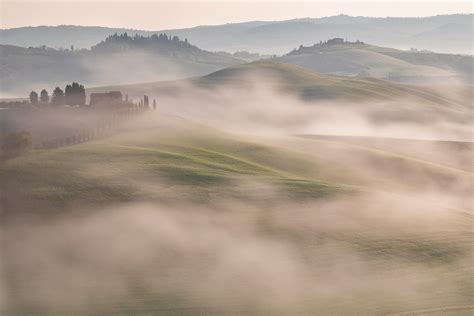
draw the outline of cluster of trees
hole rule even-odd
[[[160,41],[165,42],[170,41],[175,42],[179,42],[181,41],[178,36],[169,36],[165,33],[162,33],[158,35],[154,34],[149,37],[136,34],[133,36],[128,36],[127,32],[124,33],[119,35],[116,33],[106,38],[105,42],[124,41],[134,41],[138,42],[143,41],[141,42],[152,41]],[[187,37],[184,41],[184,43],[188,43]]]
[[[189,43],[187,39],[183,41],[177,36],[169,36],[166,34],[154,34],[149,37],[143,36],[136,34],[133,36],[129,36],[126,32],[120,35],[116,33],[108,37],[103,41],[96,45],[91,47],[91,51],[95,51],[104,52],[110,50],[125,50],[133,47],[145,49],[164,49],[172,47],[177,48],[191,48],[198,49]]]
[[[137,105],[138,107],[142,109],[143,108],[148,109],[152,108],[150,106],[149,96],[145,95],[144,95],[143,99],[140,99]],[[152,106],[155,111],[157,106],[155,99],[153,99],[153,101]],[[126,97],[127,101],[128,99],[128,94]]]
[[[37,50],[53,52],[71,52],[82,51],[86,51],[86,49],[79,49],[79,50],[74,48],[74,45],[70,45],[70,48],[66,48],[62,47],[56,48],[49,47],[45,45],[41,45],[36,47],[30,46],[29,45],[28,50],[33,51]]]
[[[45,88],[40,92],[40,96],[36,91],[32,91],[29,96],[31,105],[46,104],[51,103],[51,105],[59,106],[63,105],[80,106],[85,105],[86,99],[86,95],[84,86],[78,83],[74,82],[66,86],[64,91],[59,87],[55,88],[51,97],[50,97],[48,92]]]

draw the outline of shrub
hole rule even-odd
[[[20,155],[26,152],[31,149],[32,146],[31,133],[22,131],[24,132],[12,133],[7,134],[0,138],[0,158],[5,159],[12,158]]]

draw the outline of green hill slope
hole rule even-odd
[[[245,180],[268,181],[288,193],[294,192],[298,196],[316,197],[339,192],[351,191],[351,185],[343,186],[326,182],[327,178],[309,176],[308,171],[317,169],[317,165],[300,155],[273,147],[249,143],[227,135],[215,136],[217,131],[203,128],[191,122],[171,117],[162,117],[158,123],[151,120],[160,116],[140,119],[145,128],[134,128],[116,136],[78,146],[52,151],[34,152],[30,155],[10,161],[2,171],[2,178],[11,183],[12,188],[26,183],[22,190],[11,193],[18,202],[31,201],[38,206],[38,212],[43,212],[39,206],[44,202],[46,210],[74,208],[78,202],[104,204],[136,200],[159,199],[165,198],[170,192],[150,192],[140,182],[158,181],[176,191],[173,196],[193,201],[206,203],[213,199],[210,195],[231,197],[239,192],[231,189],[232,185]],[[97,175],[93,169],[109,159],[111,164]],[[26,209],[32,205],[27,202]]]
[[[343,43],[322,43],[307,47],[301,47],[278,59],[279,61],[296,65],[322,73],[356,76],[362,76],[386,79],[393,81],[421,83],[447,83],[459,81],[473,82],[472,56],[465,56],[413,51],[402,51],[394,49],[374,46],[359,42],[345,42]]]
[[[421,189],[442,190],[443,194],[461,193],[472,181],[472,172],[460,170],[458,166],[443,167],[428,156],[416,159],[406,152],[391,151],[391,146],[372,145],[369,139],[359,142],[344,138],[295,138],[289,143],[263,138],[250,139],[203,127],[182,119],[151,113],[126,126],[115,135],[79,145],[46,151],[38,151],[8,161],[0,167],[3,213],[2,239],[5,258],[1,263],[8,305],[1,311],[10,314],[148,315],[157,313],[166,315],[225,314],[286,311],[290,314],[345,314],[349,313],[378,314],[447,307],[469,312],[473,285],[465,277],[471,273],[472,215],[452,200],[431,200]],[[472,150],[471,144],[455,144],[451,154],[461,158]],[[299,290],[296,298],[287,299],[289,285]],[[415,288],[417,295],[401,295]],[[416,147],[437,145],[416,143]],[[253,290],[249,298],[249,283]]]

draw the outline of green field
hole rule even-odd
[[[472,211],[469,207],[472,172],[463,159],[453,160],[442,155],[428,156],[422,148],[452,153],[464,159],[472,151],[472,144],[462,143],[411,142],[365,138],[304,136],[281,139],[237,136],[174,117],[148,115],[117,130],[115,136],[60,149],[33,152],[6,162],[0,169],[5,204],[3,233],[5,293],[8,304],[4,310],[7,315],[91,315],[302,314],[383,314],[430,309],[434,315],[444,308],[462,314],[472,312]]]

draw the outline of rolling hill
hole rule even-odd
[[[402,84],[366,77],[355,77],[321,74],[300,67],[271,60],[248,63],[223,69],[202,77],[178,81],[147,83],[118,86],[107,86],[88,89],[87,92],[96,92],[114,90],[120,90],[132,97],[139,98],[145,94],[155,96],[185,93],[189,83],[198,88],[209,90],[228,87],[247,89],[260,85],[269,85],[277,89],[300,97],[305,100],[345,100],[349,101],[374,100],[397,100],[404,99],[418,101],[422,104],[442,106],[463,111],[471,108],[470,101],[465,96],[469,94],[471,87],[467,85],[458,88],[465,93],[455,93],[451,95],[446,95],[437,87],[432,87]]]
[[[342,76],[319,74],[297,66],[267,61],[250,63],[224,69],[203,77],[177,81],[148,83],[119,86],[107,86],[88,89],[87,93],[119,90],[136,100],[141,99],[144,94],[157,101],[157,106],[160,111],[202,120],[209,124],[239,132],[246,130],[251,131],[278,131],[285,130],[290,133],[307,133],[340,134],[340,124],[350,133],[358,135],[373,135],[417,139],[468,140],[472,139],[472,86],[425,86],[402,84],[371,78]],[[345,122],[339,124],[343,117]]]
[[[234,52],[239,51],[248,51],[269,54],[283,54],[300,45],[307,46],[329,38],[340,37],[372,43],[376,45],[393,47],[401,49],[408,49],[412,47],[446,53],[472,54],[471,42],[473,22],[473,14],[453,14],[419,18],[393,17],[380,18],[368,17],[358,17],[343,15],[319,18],[308,18],[283,21],[259,21],[211,26],[201,26],[185,29],[154,31],[119,29],[101,27],[61,26],[51,26],[29,27],[0,30],[0,44],[6,44],[27,47],[45,45],[53,47],[69,47],[73,45],[78,48],[89,48],[110,34],[127,32],[132,35],[136,34],[149,36],[155,33],[166,33],[188,39],[205,50]]]
[[[435,83],[446,84],[460,82],[467,82],[472,83],[474,79],[474,58],[470,56],[439,54],[422,51],[404,51],[371,45],[360,42],[350,42],[334,39],[307,47],[301,46],[276,60],[286,63],[294,64],[317,72],[342,75],[372,77],[394,81],[431,84]]]

